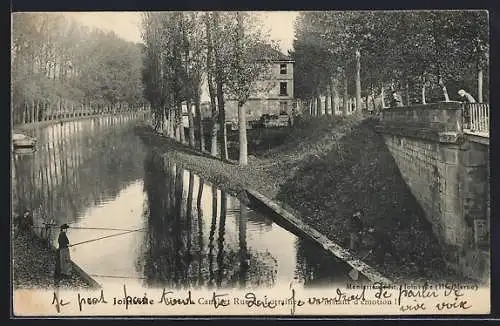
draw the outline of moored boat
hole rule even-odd
[[[35,146],[36,144],[36,138],[31,137],[23,134],[14,134],[12,137],[12,143],[15,149],[16,148],[30,148]]]

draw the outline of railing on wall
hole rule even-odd
[[[489,104],[485,103],[469,103],[465,104],[464,113],[464,132],[485,137],[489,137]]]

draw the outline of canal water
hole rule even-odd
[[[295,235],[273,221],[273,216],[243,204],[239,200],[173,162],[148,149],[134,132],[134,128],[142,119],[136,116],[103,117],[51,125],[32,132],[39,139],[37,151],[14,152],[12,165],[13,179],[12,196],[14,212],[27,208],[34,211],[36,232],[48,236],[57,247],[58,225],[69,223],[68,238],[73,246],[70,250],[72,259],[100,284],[133,283],[140,286],[181,288],[192,287],[269,287],[292,283],[300,286],[313,287],[346,282],[356,283],[347,275],[352,269],[314,244]],[[56,226],[43,234],[43,222],[51,222]]]

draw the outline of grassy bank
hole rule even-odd
[[[425,219],[422,211],[403,180],[392,157],[385,146],[382,137],[373,131],[374,121],[353,118],[344,120],[323,117],[301,121],[293,128],[266,130],[253,130],[249,132],[249,165],[245,167],[225,163],[158,136],[146,128],[140,128],[138,132],[146,143],[210,181],[217,183],[220,187],[236,191],[249,187],[257,190],[270,198],[278,200],[305,222],[343,246],[348,247],[347,219],[360,210],[366,228],[373,227],[391,240],[397,252],[397,258],[387,255],[383,262],[377,262],[373,254],[363,259],[386,276],[396,281],[452,280],[457,277],[454,272],[446,268],[438,243]],[[372,244],[367,237],[355,254],[361,255],[369,249]],[[231,159],[238,159],[234,149]]]
[[[54,281],[54,276],[56,257],[56,253],[48,248],[39,238],[35,237],[30,238],[24,233],[20,233],[13,236],[12,243],[13,258],[12,259],[12,280],[14,289],[47,288],[53,288],[55,284]],[[59,286],[73,289],[80,288],[90,288],[89,284],[75,273],[73,273],[71,279],[64,279],[60,281]]]

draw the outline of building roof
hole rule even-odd
[[[257,60],[262,60],[283,61],[291,61],[291,58],[280,51],[274,47],[270,44],[266,43],[261,43],[256,45],[254,50],[253,53],[253,57]]]

